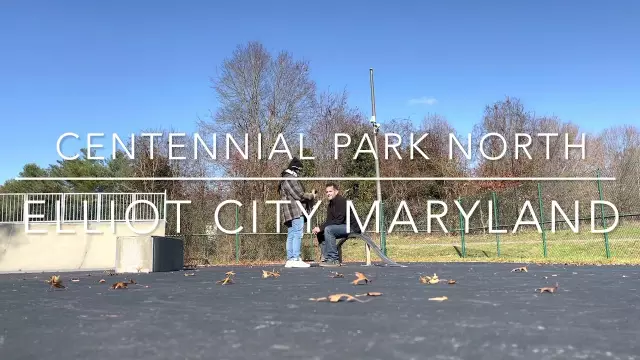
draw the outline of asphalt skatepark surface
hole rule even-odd
[[[636,267],[529,265],[528,272],[510,272],[514,268],[525,264],[432,263],[412,264],[404,268],[351,264],[338,268],[285,269],[281,266],[245,267],[230,266],[161,273],[109,275],[102,272],[59,273],[67,289],[51,290],[46,281],[51,273],[0,275],[0,359],[404,359],[640,359],[640,316],[639,309],[640,269]],[[381,291],[380,297],[358,297],[368,302],[315,302],[308,299],[337,293],[360,294]],[[418,276],[434,274],[441,279],[456,279],[456,284],[421,284]],[[362,272],[373,281],[364,285],[351,285],[356,270]],[[125,289],[111,290],[110,284],[132,278],[138,283]],[[234,285],[216,284],[230,269],[236,273]],[[538,293],[534,289],[556,284],[560,284],[556,293]],[[282,275],[278,278],[262,279],[262,271],[275,269]],[[448,300],[440,302],[427,299],[447,295]],[[344,278],[331,278],[332,270],[344,274]]]

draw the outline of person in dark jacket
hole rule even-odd
[[[321,226],[313,228],[312,232],[316,234],[323,258],[321,262],[320,266],[339,266],[338,251],[337,252],[336,238],[344,237],[351,233],[357,233],[361,232],[354,213],[350,213],[350,229],[347,229],[347,200],[339,193],[339,189],[335,183],[327,183],[325,192],[329,202],[327,208],[327,213],[325,222]]]
[[[288,227],[286,248],[287,254],[287,259],[285,267],[310,267],[310,265],[302,261],[300,254],[304,223],[305,218],[298,204],[298,202],[306,208],[308,207],[307,202],[315,200],[315,191],[307,194],[303,186],[297,178],[300,172],[303,168],[303,164],[298,158],[294,157],[287,168],[281,173],[281,177],[287,178],[279,183],[278,189],[281,199],[290,202],[281,205],[281,212],[283,217],[284,225]]]

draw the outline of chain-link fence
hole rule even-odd
[[[593,180],[525,181],[506,185],[499,190],[494,190],[445,202],[448,212],[441,218],[446,232],[433,215],[442,213],[442,207],[433,206],[430,228],[424,211],[412,214],[418,233],[409,225],[395,226],[392,233],[382,234],[381,245],[385,245],[387,254],[396,261],[458,260],[463,259],[478,261],[545,261],[579,263],[613,262],[622,263],[640,263],[640,185],[600,179],[608,176],[598,173],[589,175]],[[395,213],[386,212],[385,217],[386,228],[390,229]],[[386,203],[386,207],[393,212],[397,211],[399,205]],[[406,216],[399,215],[398,220],[408,220]]]
[[[380,207],[380,219],[373,216],[366,230],[389,257],[397,261],[475,261],[597,263],[601,262],[626,263],[640,263],[640,186],[637,182],[601,180],[611,175],[598,172],[583,175],[594,179],[584,180],[570,180],[503,182],[502,186],[468,196],[445,200],[404,199],[404,203],[385,200]],[[238,234],[200,234],[180,235],[185,237],[187,261],[217,263],[282,262],[285,257],[286,230],[253,233],[247,226]],[[309,227],[305,224],[302,255],[307,259],[319,260],[320,254],[315,237],[307,231],[324,220],[325,209],[323,204],[312,219]],[[230,222],[224,228],[233,229],[240,224],[250,224],[237,208],[230,206],[218,217]],[[343,247],[345,261],[365,261],[365,255],[363,243],[353,242]],[[353,201],[359,217],[363,222],[371,210],[373,201]],[[598,200],[613,203],[614,208]]]

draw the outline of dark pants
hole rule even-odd
[[[323,258],[326,260],[338,260],[338,252],[336,242],[336,238],[342,238],[346,237],[350,233],[361,233],[358,229],[353,230],[353,226],[351,232],[347,232],[347,224],[341,224],[339,225],[329,225],[324,228],[324,231],[317,234],[318,243],[322,253]]]

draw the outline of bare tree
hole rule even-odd
[[[519,159],[515,159],[515,148],[508,144],[513,144],[516,133],[524,133],[531,134],[535,126],[535,122],[533,114],[525,109],[519,99],[507,97],[504,101],[500,101],[486,107],[482,122],[474,126],[474,149],[480,149],[481,136],[491,133],[497,133],[504,137],[507,142],[507,147],[503,157],[498,160],[489,160],[482,158],[478,151],[474,153],[474,162],[479,176],[528,176],[534,173],[536,169],[530,160],[520,155]],[[487,155],[496,157],[502,152],[504,144],[496,137],[487,137],[482,147]]]
[[[242,148],[244,144],[245,134],[248,134],[248,159],[241,158],[238,153],[232,154],[230,159],[219,159],[226,156],[226,149],[224,141],[218,141],[218,154],[224,154],[215,161],[217,172],[234,176],[279,176],[283,167],[290,160],[284,153],[275,153],[271,160],[268,155],[281,133],[293,156],[297,155],[298,149],[290,144],[298,144],[299,134],[308,130],[316,107],[316,84],[310,78],[308,61],[294,59],[292,54],[283,51],[274,56],[259,42],[251,42],[236,48],[231,57],[224,61],[217,77],[212,79],[212,86],[217,95],[219,107],[209,120],[197,122],[202,134],[218,134],[219,139],[224,140],[224,134],[231,134]],[[275,197],[276,183],[266,182],[236,182],[227,184],[232,197],[246,204],[255,199],[263,204],[265,200]],[[274,212],[270,209],[259,207],[258,214],[260,219],[271,218]],[[250,215],[250,207],[244,207],[241,215],[242,219]],[[257,136],[261,137],[261,151],[258,157]],[[264,224],[258,224],[262,229],[266,229]],[[284,149],[280,144],[277,149]]]
[[[355,129],[359,127],[362,128],[366,125],[364,116],[358,109],[350,107],[348,103],[348,95],[346,91],[333,93],[326,91],[319,95],[315,111],[313,124],[309,131],[310,138],[308,143],[313,150],[317,169],[319,169],[318,176],[343,176],[344,174],[340,161],[335,161],[334,146],[334,140],[335,134],[340,133],[353,134]],[[361,139],[352,138],[352,143]],[[339,160],[346,155],[339,154]]]
[[[613,201],[620,210],[625,213],[636,213],[640,203],[640,130],[638,127],[630,125],[611,127],[603,131],[600,136],[603,148],[603,176],[615,176],[616,182],[607,182],[605,190],[608,198],[613,199]]]

